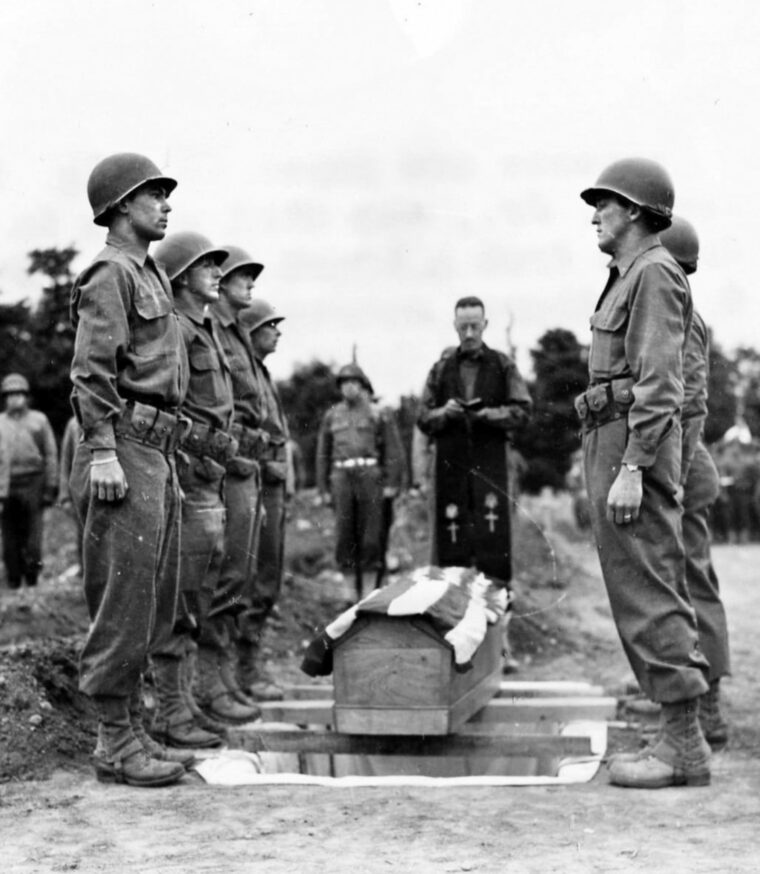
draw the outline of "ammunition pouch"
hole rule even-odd
[[[576,412],[581,421],[584,431],[592,430],[613,421],[626,417],[634,399],[633,390],[633,378],[626,377],[592,385],[584,392],[576,397],[574,403]]]
[[[227,462],[237,454],[238,443],[230,434],[202,423],[192,422],[188,432],[181,441],[181,448],[188,453],[197,457],[208,457],[225,467]]]
[[[114,423],[114,434],[118,437],[148,445],[168,455],[173,453],[189,430],[191,423],[187,418],[138,401],[128,401],[126,405]]]
[[[266,433],[260,429],[251,428],[238,423],[231,425],[230,432],[231,436],[237,441],[238,445],[237,455],[244,459],[256,461],[260,459],[266,443]]]

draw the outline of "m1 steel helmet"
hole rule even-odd
[[[659,227],[664,229],[670,225],[674,200],[674,188],[672,180],[666,170],[657,162],[644,158],[627,158],[612,163],[602,171],[595,185],[582,191],[580,197],[594,207],[599,197],[606,193],[615,194],[639,206],[657,218]]]
[[[160,182],[165,188],[168,195],[178,184],[173,178],[163,175],[157,166],[145,156],[134,153],[118,153],[102,159],[92,171],[88,179],[87,188],[88,199],[93,211],[93,218],[95,225],[108,226],[110,210],[124,198],[146,183],[151,182]]]
[[[154,259],[161,264],[172,281],[201,257],[211,255],[217,264],[221,265],[228,255],[228,251],[222,248],[214,247],[210,240],[201,234],[194,232],[178,232],[168,236],[157,245],[154,251]]]
[[[4,395],[14,393],[23,393],[28,394],[30,391],[30,386],[28,381],[23,375],[16,373],[12,373],[5,376],[0,385],[0,394]]]
[[[695,229],[691,223],[679,216],[673,215],[671,226],[660,235],[660,241],[668,250],[673,257],[680,265],[686,274],[696,273],[699,254],[699,240]]]
[[[235,270],[244,267],[249,269],[254,280],[258,277],[265,267],[253,259],[246,250],[241,247],[232,245],[225,245],[224,247],[229,253],[226,259],[221,265],[223,279]]]
[[[344,380],[355,380],[364,386],[371,395],[374,395],[374,390],[369,379],[362,369],[355,362],[341,367],[336,377],[336,380],[339,386]]]
[[[248,332],[252,333],[262,326],[271,323],[279,323],[286,318],[279,314],[271,304],[262,299],[253,299],[250,304],[240,312],[240,320]]]

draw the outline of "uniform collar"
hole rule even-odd
[[[175,296],[174,300],[175,304],[175,309],[196,324],[203,327],[207,321],[210,322],[210,316],[207,305],[202,304],[198,306],[193,302],[188,301],[184,296]]]
[[[662,245],[657,237],[648,236],[642,240],[637,248],[623,257],[619,259],[615,256],[608,264],[609,269],[616,268],[620,276],[624,277],[636,259],[645,252]]]
[[[237,324],[237,318],[235,313],[225,296],[221,295],[218,301],[214,304],[212,308],[219,322],[226,328]]]
[[[117,249],[122,252],[141,267],[145,266],[146,260],[154,261],[148,254],[147,250],[131,241],[121,238],[114,231],[109,231],[106,240],[106,245]]]

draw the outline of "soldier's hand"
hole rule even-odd
[[[322,504],[327,507],[331,507],[333,503],[332,496],[330,492],[326,492],[321,495]]]
[[[398,490],[392,486],[384,486],[383,489],[383,498],[394,498],[398,495]]]
[[[94,452],[90,467],[90,486],[92,494],[98,499],[109,502],[123,501],[128,489],[128,484],[122,468],[115,454],[105,455]]]
[[[631,472],[623,465],[609,491],[607,502],[607,519],[619,525],[629,525],[638,518],[643,497],[642,474],[640,470]]]

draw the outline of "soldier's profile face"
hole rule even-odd
[[[592,218],[592,224],[596,228],[598,248],[603,252],[614,255],[620,242],[630,226],[631,218],[629,207],[612,195],[607,196],[603,195],[597,199]]]
[[[186,271],[187,285],[187,290],[198,297],[205,303],[210,303],[218,300],[221,269],[212,256],[208,255],[195,261]]]
[[[147,183],[122,202],[122,209],[128,216],[132,226],[139,239],[150,242],[164,239],[168,223],[168,214],[172,208],[168,202],[168,195],[164,186],[158,183]]]
[[[483,342],[483,333],[488,324],[482,308],[477,306],[470,306],[456,309],[454,326],[459,338],[461,347],[465,351],[473,351],[479,349]]]
[[[252,298],[252,291],[254,287],[254,281],[251,271],[244,267],[240,267],[230,272],[224,279],[222,283],[222,287],[226,297],[233,309],[238,310],[242,309],[250,305]]]

